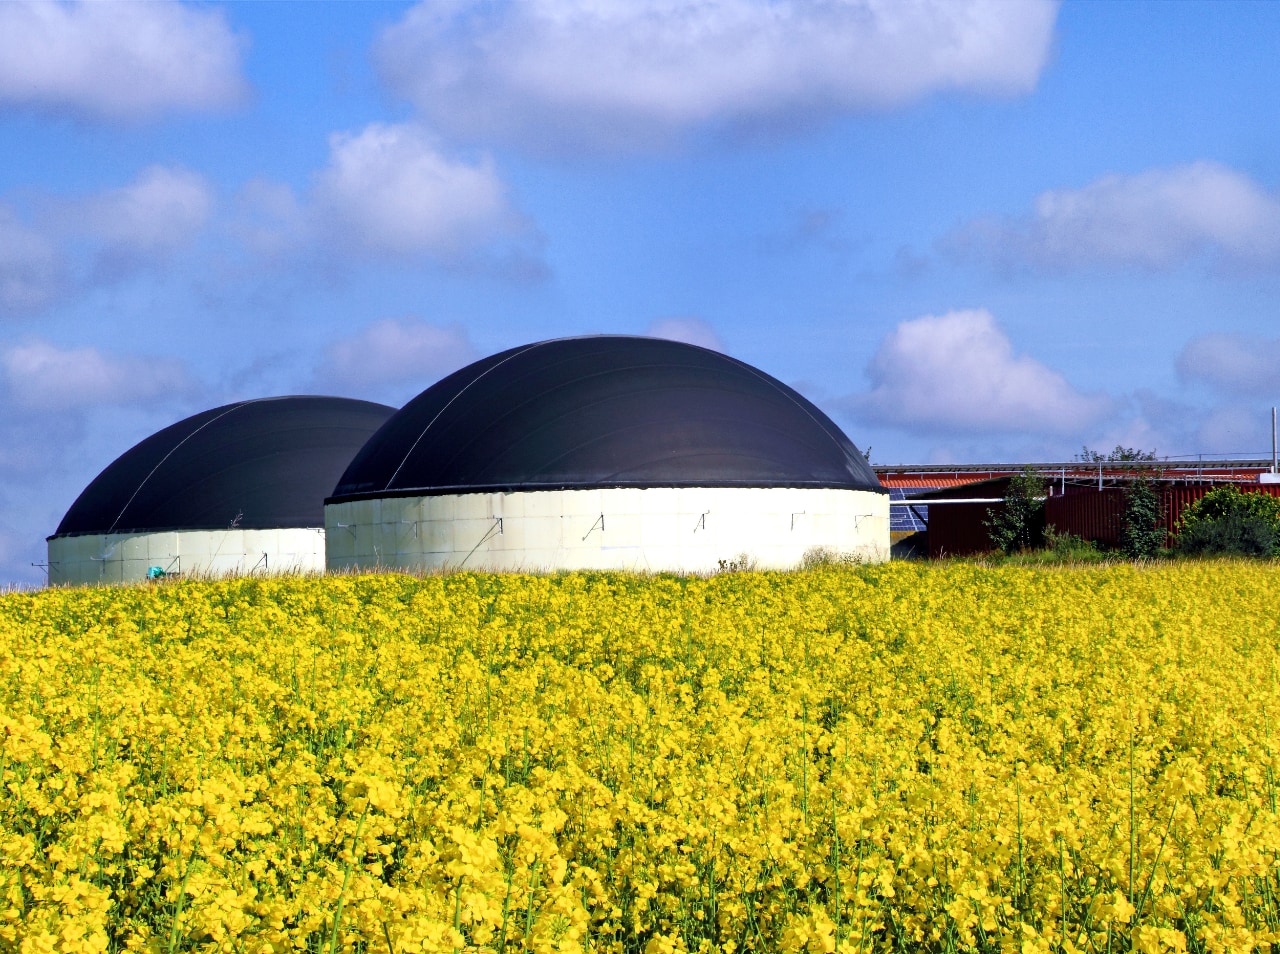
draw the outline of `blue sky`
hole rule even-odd
[[[878,462],[1055,460],[1120,443],[1172,455],[1270,453],[1269,408],[1280,399],[1280,85],[1274,75],[1280,5],[1267,3],[1044,3],[1009,0],[518,0],[439,0],[428,4],[0,4],[0,580],[39,582],[44,541],[85,483],[133,442],[190,413],[235,399],[285,393],[334,393],[400,404],[450,370],[492,351],[545,337],[604,332],[658,334],[710,345],[754,364],[808,393]]]

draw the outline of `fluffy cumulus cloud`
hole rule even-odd
[[[1271,393],[1280,379],[1280,339],[1231,333],[1212,333],[1195,338],[1187,344],[1177,359],[1177,369],[1183,380],[1204,382],[1223,392],[1242,394]]]
[[[1079,189],[1048,191],[1037,197],[1029,215],[1006,219],[984,219],[969,224],[948,239],[945,246],[953,252],[993,259],[999,266],[1068,269],[1093,266],[1127,266],[1155,270],[1169,269],[1204,255],[1233,267],[1280,264],[1280,198],[1237,171],[1212,162],[1200,162],[1132,175],[1107,175]]]
[[[325,359],[316,376],[320,383],[363,392],[376,391],[388,385],[412,383],[421,391],[446,374],[471,362],[478,356],[465,330],[458,326],[435,325],[414,317],[384,319],[373,323],[355,335],[335,342],[327,350]]]
[[[986,310],[963,310],[901,322],[881,343],[868,368],[871,390],[845,401],[847,409],[868,423],[916,428],[930,432],[976,434],[1006,432],[1053,435],[1077,435],[1112,413],[1113,403],[1107,396],[1077,392],[1061,374],[1028,356],[1016,354],[1009,339]]]
[[[712,326],[704,320],[696,317],[670,317],[656,320],[650,324],[645,333],[649,336],[683,342],[722,352],[726,349]]]
[[[415,124],[374,124],[355,134],[335,134],[330,141],[330,162],[317,176],[312,196],[316,221],[327,240],[353,253],[409,259],[425,255],[445,260],[462,260],[491,243],[519,236],[528,226],[509,204],[506,187],[487,157],[470,163],[446,156],[433,138]]]
[[[193,386],[184,365],[175,360],[112,355],[91,347],[64,349],[45,341],[36,340],[4,348],[0,353],[0,379],[3,383],[6,403],[22,411],[57,412],[135,404],[162,396],[184,393]]]
[[[1049,54],[1058,4],[1050,0],[781,0],[533,0],[497,4],[476,0],[426,0],[382,33],[374,53],[385,83],[409,99],[440,129],[465,138],[514,141],[535,148],[588,147],[614,149],[652,146],[688,131],[816,121],[844,112],[895,106],[943,89],[1010,95],[1033,88]]]
[[[0,4],[0,103],[108,120],[141,120],[169,112],[225,108],[241,100],[247,89],[240,70],[241,45],[219,10],[173,2],[130,3],[50,2],[43,0],[13,0]]]

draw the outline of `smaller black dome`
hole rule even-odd
[[[323,501],[355,453],[394,412],[393,408],[365,401],[319,396],[294,396],[245,401],[210,409],[178,422],[141,441],[110,464],[84,490],[65,515],[54,536],[182,530],[255,529],[323,526]]]
[[[416,397],[386,422],[353,459],[328,502],[372,497],[506,491],[627,487],[804,487],[885,491],[861,453],[823,412],[792,388],[749,365],[709,349],[668,340],[628,336],[595,336],[539,342],[487,357],[443,379]]]

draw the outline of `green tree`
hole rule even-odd
[[[1127,447],[1117,444],[1113,450],[1105,453],[1092,450],[1086,445],[1082,447],[1081,453],[1076,455],[1076,459],[1084,462],[1095,463],[1152,462],[1157,460],[1156,451],[1147,451],[1137,448]]]
[[[1046,483],[1039,473],[1028,465],[1022,472],[1011,478],[1003,506],[991,513],[984,523],[993,544],[1006,554],[1033,549],[1042,544],[1044,531],[1044,499],[1046,495]]]
[[[1181,551],[1195,555],[1221,554],[1266,557],[1280,555],[1280,499],[1261,492],[1241,492],[1238,488],[1228,485],[1211,491],[1185,509],[1179,522],[1177,545]]]
[[[1161,496],[1152,481],[1142,475],[1125,489],[1121,533],[1121,544],[1126,554],[1132,558],[1143,559],[1156,556],[1163,547],[1165,540],[1165,530],[1160,526],[1161,510]]]

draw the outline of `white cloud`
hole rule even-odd
[[[496,5],[479,0],[426,0],[382,33],[374,53],[385,83],[411,100],[435,126],[463,138],[512,140],[534,148],[588,147],[619,149],[656,145],[689,130],[812,122],[845,112],[897,106],[942,89],[1011,95],[1032,90],[1049,55],[1058,4],[1042,0],[658,0],[534,0]]]
[[[51,304],[62,289],[64,264],[55,243],[47,236],[19,221],[8,208],[0,205],[0,317],[8,314],[36,311]]]
[[[11,404],[19,408],[35,411],[68,411],[108,405],[128,405],[147,401],[160,396],[178,394],[190,389],[191,381],[183,365],[175,360],[105,354],[93,347],[62,349],[50,343],[38,340],[9,347],[0,352],[0,372]]]
[[[104,192],[72,205],[82,231],[101,242],[108,254],[135,255],[162,255],[186,244],[207,224],[214,202],[212,191],[204,179],[193,172],[159,166],[148,167],[132,184]]]
[[[414,125],[372,124],[357,134],[334,134],[330,140],[330,163],[317,177],[313,196],[316,216],[329,240],[355,252],[409,258],[425,255],[450,260],[462,259],[494,241],[516,236],[527,228],[509,204],[504,185],[487,156],[473,164],[445,157],[430,136]]]
[[[703,319],[692,317],[673,317],[654,320],[645,332],[649,336],[688,343],[721,352],[725,352],[725,347],[711,325]]]
[[[931,432],[1019,432],[1073,436],[1107,416],[1113,409],[1112,401],[1103,395],[1082,393],[1072,388],[1062,375],[1030,357],[1015,354],[1010,341],[986,309],[956,311],[904,321],[882,341],[867,371],[872,389],[845,402],[849,410],[868,423],[916,428]]]
[[[1280,259],[1280,199],[1240,173],[1212,162],[1200,162],[1132,175],[1107,175],[1080,189],[1047,191],[1036,198],[1031,214],[1013,219],[983,219],[969,224],[945,242],[951,250],[991,257],[1002,266],[1023,264],[1046,269],[1069,269],[1095,265],[1130,266],[1156,270],[1178,266],[1206,253],[1233,265],[1276,264]]]
[[[1178,373],[1186,380],[1201,381],[1227,393],[1275,395],[1280,389],[1280,339],[1229,333],[1211,333],[1196,338],[1188,343],[1177,359]]]
[[[477,356],[465,330],[461,327],[434,325],[414,317],[383,319],[372,324],[354,336],[335,342],[328,348],[325,361],[316,377],[321,381],[348,388],[376,388],[403,382],[416,382],[424,389],[443,376],[473,361]]]
[[[126,3],[12,1],[0,4],[0,102],[108,120],[140,120],[168,112],[224,108],[241,100],[247,88],[240,72],[240,44],[220,11],[172,2]]]
[[[0,204],[0,316],[38,311],[54,303],[60,296],[73,290],[115,280],[147,266],[165,262],[174,251],[193,242],[207,226],[214,207],[213,191],[201,176],[184,170],[152,165],[132,183],[92,195],[72,198],[35,195],[31,204],[34,210],[24,222],[7,206]]]

